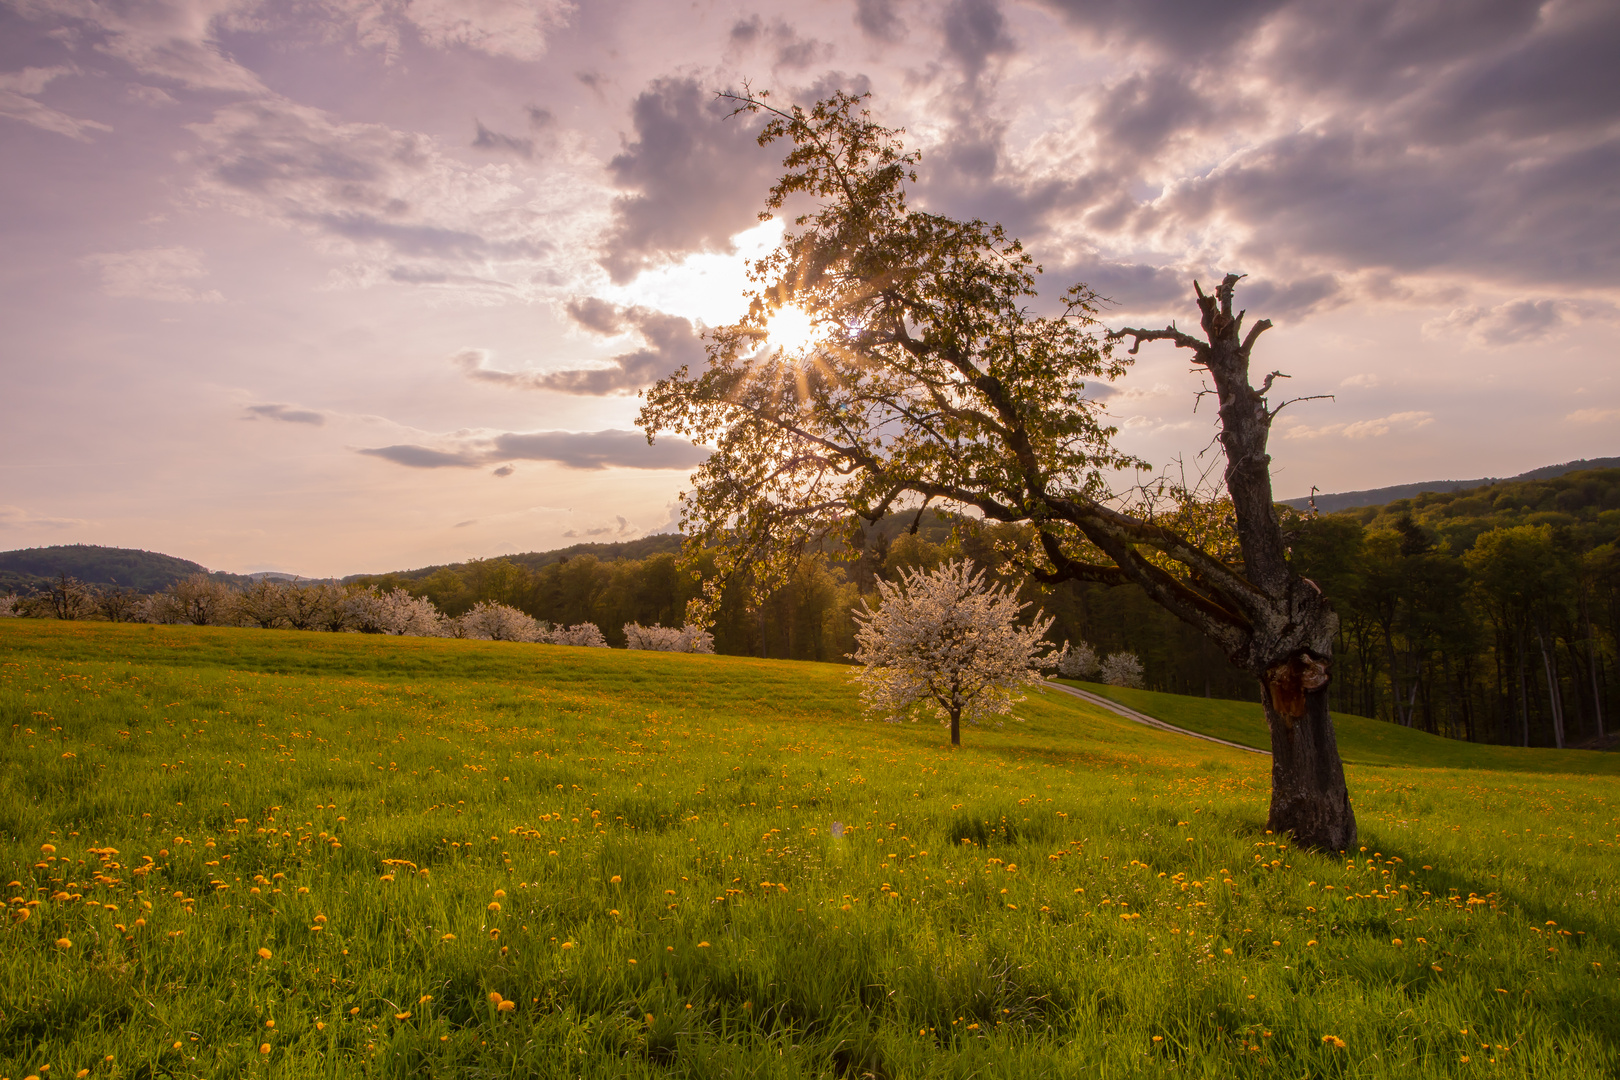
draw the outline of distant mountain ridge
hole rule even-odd
[[[1322,513],[1383,504],[1397,500],[1411,498],[1426,492],[1443,493],[1455,492],[1502,482],[1550,479],[1581,470],[1620,467],[1620,456],[1595,459],[1584,459],[1534,469],[1512,477],[1491,477],[1469,480],[1453,480],[1431,481],[1350,492],[1318,494],[1314,497],[1316,509]],[[1311,498],[1307,496],[1279,501],[1303,512],[1310,509]]]

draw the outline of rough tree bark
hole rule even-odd
[[[1191,351],[1194,362],[1209,372],[1219,396],[1220,440],[1227,462],[1225,483],[1232,499],[1248,594],[1221,589],[1241,618],[1239,624],[1215,636],[1234,664],[1253,673],[1260,682],[1273,753],[1273,790],[1268,826],[1278,833],[1292,833],[1297,843],[1321,849],[1348,850],[1357,842],[1357,832],[1329,710],[1328,688],[1338,618],[1316,585],[1293,572],[1273,499],[1268,442],[1271,424],[1281,406],[1271,409],[1265,396],[1281,373],[1271,372],[1258,389],[1250,384],[1249,367],[1253,343],[1272,323],[1263,319],[1242,335],[1243,311],[1232,313],[1233,291],[1241,275],[1228,274],[1212,295],[1195,285],[1204,339],[1170,327],[1162,330],[1122,329],[1112,336],[1133,338],[1132,354],[1146,341],[1166,340]]]

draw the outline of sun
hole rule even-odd
[[[796,306],[784,306],[775,312],[768,321],[766,329],[769,345],[790,352],[798,352],[810,345],[815,336],[815,327],[809,314]]]

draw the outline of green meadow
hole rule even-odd
[[[1620,755],[1464,746],[1357,718],[1341,718],[1340,738],[1365,847],[1345,853],[1304,853],[1265,831],[1269,759],[1140,726],[1059,693],[1032,694],[1012,723],[967,728],[955,753],[938,725],[865,722],[845,668],[805,663],[415,638],[8,620],[0,624],[0,860],[8,916],[0,933],[0,1077],[759,1077],[1482,1076],[1615,1077],[1620,1066]],[[1258,705],[1108,690],[1138,709],[1188,728],[1264,746]]]

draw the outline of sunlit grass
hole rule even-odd
[[[1296,852],[1263,829],[1270,763],[1259,757],[1142,728],[1054,693],[1029,700],[1023,724],[967,729],[956,753],[936,726],[864,723],[844,669],[826,665],[473,642],[263,631],[6,622],[0,631],[0,861],[12,913],[0,935],[0,1077],[306,1075],[1010,1076],[1055,1075],[1613,1075],[1620,1063],[1616,780],[1610,774],[1350,765],[1365,850],[1329,857]],[[1174,722],[1192,727],[1202,701],[1176,698]],[[1576,754],[1550,761],[1568,771],[1607,759]]]

